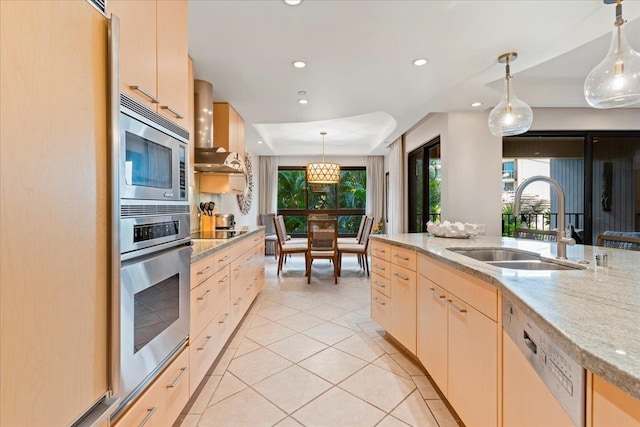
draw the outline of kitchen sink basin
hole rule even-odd
[[[581,266],[573,266],[542,259],[539,255],[532,253],[513,249],[499,248],[448,248],[453,252],[487,263],[487,264],[502,268],[520,270],[579,270],[585,268]]]

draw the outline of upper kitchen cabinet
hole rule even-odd
[[[120,79],[121,91],[147,107],[171,120],[183,128],[187,127],[186,118],[188,111],[188,44],[187,21],[187,0],[109,0],[107,4],[108,13],[118,16],[120,20]]]
[[[240,157],[244,159],[245,131],[245,125],[244,121],[230,104],[226,103],[213,103],[213,110],[214,132],[214,147],[224,147],[228,152],[235,152],[239,153]]]

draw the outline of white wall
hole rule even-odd
[[[534,119],[531,130],[640,130],[640,108],[599,110],[591,108],[547,108],[539,109],[533,108]]]

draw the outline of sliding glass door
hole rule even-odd
[[[408,232],[425,232],[427,221],[440,221],[441,179],[441,166],[440,141],[439,137],[410,152],[408,162]]]

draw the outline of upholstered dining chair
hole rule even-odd
[[[329,219],[329,215],[327,214],[310,214],[308,217],[308,219]]]
[[[336,285],[338,282],[338,247],[337,243],[338,225],[336,219],[309,219],[307,229],[308,238],[307,253],[307,277],[309,285],[311,279],[312,265],[314,259],[327,259],[332,260],[334,269],[334,280]]]
[[[356,236],[357,237],[339,237],[338,239],[338,243],[352,243],[356,244],[360,243],[361,237],[362,237],[362,233],[367,217],[366,215],[362,215],[358,230]]]
[[[547,230],[529,229],[523,228],[519,228],[514,231],[514,237],[519,238],[549,242],[553,242],[557,241],[557,235],[556,231]]]
[[[369,239],[374,220],[374,217],[367,217],[364,224],[360,241],[359,243],[338,243],[338,260],[339,274],[341,270],[342,255],[346,253],[357,254],[361,268],[365,269],[368,277],[369,276],[368,249]]]
[[[278,250],[277,237],[274,223],[273,218],[277,215],[273,213],[268,213],[266,214],[260,214],[260,219],[261,225],[265,225],[265,255],[270,254],[272,251],[276,260],[278,256]]]
[[[278,259],[277,276],[283,268],[283,264],[287,255],[297,253],[301,253],[305,254],[305,262],[307,257],[307,244],[304,242],[290,242],[286,243],[286,233],[284,230],[284,221],[281,215],[278,215],[273,218],[274,225],[276,230],[278,249]]]
[[[596,246],[611,248],[624,249],[629,250],[640,251],[640,238],[636,237],[621,235],[601,234],[597,236],[596,242]]]

